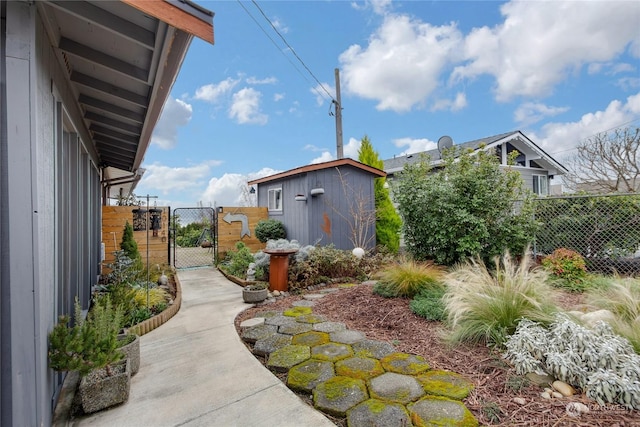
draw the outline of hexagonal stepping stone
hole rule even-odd
[[[259,340],[267,338],[270,336],[275,334],[278,330],[278,326],[262,324],[257,326],[256,326],[245,329],[242,333],[241,337],[245,342],[254,343]]]
[[[384,370],[379,360],[371,358],[359,357],[350,357],[336,362],[335,366],[336,374],[341,376],[345,376],[365,380],[378,376],[384,373]]]
[[[323,298],[326,296],[323,294],[305,294],[304,296],[303,294],[303,299],[311,301],[315,301]]]
[[[299,316],[296,319],[297,322],[313,324],[321,323],[326,321],[326,320],[323,316],[314,314],[307,314]]]
[[[254,345],[253,350],[254,354],[262,356],[266,356],[275,351],[287,345],[291,344],[292,336],[277,333],[269,336],[263,339],[257,340]]]
[[[316,304],[315,303],[314,301],[306,300],[302,299],[304,300],[299,300],[292,303],[292,306],[297,307],[312,307]]]
[[[448,426],[473,427],[478,426],[478,421],[468,409],[459,401],[447,399],[443,397],[429,396],[408,405],[407,408],[414,423],[417,427],[428,426]]]
[[[473,383],[459,374],[453,372],[438,370],[423,373],[415,377],[421,384],[427,395],[436,395],[458,400],[465,399],[474,387]]]
[[[408,413],[404,406],[396,403],[385,402],[375,399],[370,399],[363,402],[351,409],[347,411],[347,423],[349,427],[376,427],[399,426],[411,426],[412,424]]]
[[[278,332],[284,334],[290,335],[294,335],[303,333],[308,332],[312,330],[312,325],[302,323],[294,322],[296,323],[282,325],[282,326],[278,327]]]
[[[372,357],[377,359],[381,359],[386,356],[396,352],[396,350],[394,346],[387,342],[367,339],[353,344],[352,347],[355,353],[360,356],[367,357]]]
[[[279,372],[287,372],[290,368],[303,362],[310,358],[310,349],[308,346],[298,345],[287,345],[280,348],[270,354],[267,363],[267,367]]]
[[[278,315],[273,317],[265,319],[265,324],[269,325],[282,326],[288,324],[295,324],[296,322],[294,318],[292,317],[282,315]]]
[[[420,383],[412,376],[389,372],[372,379],[369,384],[369,390],[372,398],[406,404],[414,401],[425,395],[425,393]]]
[[[365,334],[361,332],[352,330],[342,330],[344,331],[339,331],[331,333],[330,336],[332,342],[347,344],[353,344],[357,342],[365,340],[366,338]]]
[[[378,281],[376,280],[367,280],[369,281],[365,281],[360,284],[362,285],[374,285],[378,283]]]
[[[364,381],[347,377],[337,376],[319,384],[313,391],[313,396],[314,406],[320,410],[336,416],[343,417],[349,409],[368,399],[367,389]]]
[[[252,327],[264,324],[265,318],[261,317],[256,317],[254,318],[248,319],[241,322],[239,326],[243,329]]]
[[[282,311],[270,310],[266,310],[268,311],[263,311],[256,314],[256,317],[269,318],[275,317],[276,316],[280,316],[282,315]]]
[[[291,389],[311,393],[315,387],[322,382],[326,381],[335,376],[333,363],[329,362],[312,359],[310,359],[291,368],[288,373],[287,384]]]
[[[312,331],[304,333],[293,336],[292,344],[305,345],[312,347],[328,343],[329,341],[329,334],[321,332]]]
[[[352,288],[358,285],[354,283],[346,283],[344,284],[339,284],[338,287],[339,288],[343,289],[348,288]]]
[[[302,315],[311,314],[313,310],[309,307],[295,306],[284,311],[283,314],[284,316],[293,317],[297,317]]]
[[[324,321],[326,322],[317,323],[313,325],[313,330],[330,333],[335,332],[346,330],[346,325],[340,322],[336,322]]]
[[[393,353],[382,358],[381,363],[386,371],[410,375],[415,375],[430,369],[429,365],[423,357],[416,355],[397,352],[399,353]]]
[[[325,288],[319,291],[322,294],[329,294],[334,293],[340,291],[340,289],[338,288]]]
[[[353,355],[352,348],[348,345],[336,343],[329,342],[329,343],[313,347],[312,352],[313,357],[317,359],[322,360],[334,362],[347,358]]]

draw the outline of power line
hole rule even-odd
[[[313,78],[321,89],[325,92],[331,101],[335,101],[333,96],[330,93],[325,87],[313,73],[303,60],[299,56],[294,49],[287,41],[270,19],[267,16],[263,10],[259,5],[256,0],[252,0],[252,2],[272,28],[302,65]]]

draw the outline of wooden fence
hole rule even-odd
[[[218,229],[218,250],[219,256],[223,257],[226,252],[230,250],[235,250],[236,243],[240,241],[250,248],[251,252],[256,252],[265,248],[265,244],[259,241],[255,235],[255,227],[260,220],[268,219],[268,212],[267,207],[222,207],[222,212],[218,211],[217,217]],[[250,235],[245,234],[248,229]]]

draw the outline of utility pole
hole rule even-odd
[[[342,159],[344,157],[343,150],[343,142],[342,119],[342,112],[340,90],[340,82],[339,69],[337,68],[335,70],[336,95],[336,100],[332,102],[335,104],[336,131],[337,157],[338,159]]]

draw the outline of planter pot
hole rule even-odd
[[[122,353],[123,353],[125,358],[129,359],[129,366],[132,377],[139,371],[140,363],[140,336],[133,334],[133,335],[122,334],[117,336],[119,341],[124,340],[130,339],[129,336],[133,336],[136,338],[127,344],[124,345],[119,348]]]
[[[268,294],[268,289],[257,289],[257,290],[244,287],[243,292],[243,299],[245,303],[255,303],[263,301],[267,298]]]
[[[95,369],[81,379],[79,390],[80,398],[83,411],[88,414],[125,402],[129,398],[130,382],[129,360],[124,360],[110,365],[111,375],[109,376],[106,368]]]

